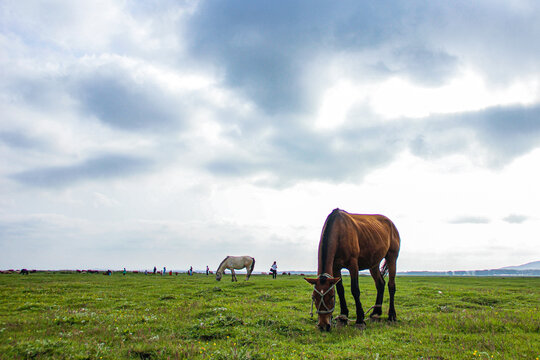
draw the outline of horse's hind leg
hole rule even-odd
[[[384,279],[382,275],[378,266],[378,265],[370,269],[371,276],[374,280],[376,287],[377,291],[377,295],[375,304],[372,312],[369,318],[374,318],[382,316],[382,305],[384,293],[385,283]]]
[[[389,307],[388,320],[391,321],[396,321],[397,319],[394,302],[394,297],[396,290],[395,280],[396,274],[396,259],[392,259],[394,260],[389,262],[387,258],[388,264],[389,277],[388,286],[390,297]]]

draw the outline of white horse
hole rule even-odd
[[[255,262],[255,258],[248,256],[227,256],[221,263],[218,268],[216,272],[216,280],[220,281],[224,273],[225,269],[230,269],[232,276],[232,281],[237,281],[234,269],[240,269],[247,268],[247,275],[246,280],[248,280],[254,268]]]

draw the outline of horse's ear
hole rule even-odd
[[[316,277],[315,279],[311,278],[304,278],[307,282],[313,285],[315,285],[317,281]]]

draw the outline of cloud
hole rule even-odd
[[[335,182],[349,181],[360,182],[366,174],[394,160],[402,151],[409,150],[417,156],[430,160],[457,154],[464,154],[473,162],[494,168],[506,165],[516,157],[533,150],[540,142],[540,106],[511,106],[447,115],[437,115],[420,119],[402,119],[388,123],[375,121],[369,124],[352,121],[335,130],[319,131],[306,124],[291,122],[284,129],[281,123],[262,122],[259,127],[250,129],[257,142],[231,134],[230,142],[236,146],[223,152],[219,152],[205,164],[206,170],[217,176],[240,177],[262,175],[267,177],[267,185],[280,187],[304,180],[321,180]]]
[[[469,215],[465,215],[463,216],[459,216],[448,221],[451,224],[487,224],[491,222],[490,218],[479,216]]]
[[[472,119],[477,125],[477,135],[484,145],[492,151],[496,158],[491,160],[491,164],[503,164],[515,157],[526,153],[538,146],[540,139],[540,105],[533,106],[523,106],[497,107],[478,112],[476,120]]]
[[[309,2],[293,1],[282,7],[271,4],[240,2],[213,1],[199,3],[197,9],[188,21],[185,34],[191,54],[223,75],[224,83],[252,101],[267,114],[276,114],[306,112],[316,107],[325,89],[335,80],[336,72],[358,83],[364,83],[370,79],[396,77],[406,78],[417,84],[429,87],[441,86],[451,81],[454,76],[465,69],[473,69],[488,83],[503,86],[537,69],[537,59],[540,54],[540,48],[535,40],[540,34],[534,15],[540,5],[525,1],[517,4],[501,4],[494,6],[488,2],[454,2],[450,8],[447,4],[412,1],[397,1],[369,4],[348,1],[332,4],[320,1]],[[339,70],[332,67],[339,59],[349,59],[339,62]],[[512,27],[501,26],[500,23],[512,23]]]
[[[72,79],[72,85],[74,96],[79,100],[82,110],[86,113],[94,116],[104,123],[120,129],[137,131],[142,129],[147,130],[166,131],[172,128],[181,127],[185,122],[185,115],[182,111],[184,106],[183,99],[176,99],[161,87],[145,79],[137,81],[128,70],[114,64],[106,64],[91,70],[77,78]]]
[[[267,181],[267,185],[279,187],[292,185],[299,181],[307,180],[342,181],[346,180],[357,181],[372,170],[391,161],[403,144],[396,140],[395,134],[387,127],[373,127],[349,132],[345,130],[334,133],[318,133],[302,126],[295,126],[291,124],[286,130],[275,129],[255,143],[240,140],[234,152],[220,153],[206,164],[206,169],[217,176],[243,177],[253,175],[262,174]]]
[[[529,218],[528,216],[517,214],[511,214],[502,219],[505,221],[511,224],[521,224],[528,220]]]
[[[498,167],[506,165],[516,157],[524,154],[539,146],[540,140],[540,105],[526,106],[515,106],[498,106],[476,111],[432,116],[419,121],[412,122],[402,130],[412,139],[409,145],[414,154],[425,157],[436,155],[441,156],[454,153],[467,153],[469,157],[481,160],[491,167]],[[468,151],[473,148],[482,149],[481,153],[474,154]]]
[[[420,47],[411,45],[395,50],[390,62],[386,61],[386,66],[390,72],[389,75],[398,75],[403,74],[415,83],[426,86],[438,86],[449,80],[452,76],[456,74],[458,67],[458,58],[439,49],[430,49],[426,47]]]
[[[300,1],[289,2],[286,7],[246,2],[231,3],[224,1],[200,2],[198,9],[190,20],[186,36],[190,41],[189,45],[191,52],[222,71],[225,83],[253,101],[265,112],[271,114],[304,111],[315,106],[328,79],[326,74],[333,58],[344,56],[355,56],[369,49],[376,49],[374,59],[363,62],[352,63],[346,71],[362,78],[379,68],[384,75],[405,74],[424,83],[439,84],[452,74],[457,64],[455,56],[448,54],[438,46],[434,49],[414,39],[413,25],[399,20],[403,17],[412,16],[420,7],[408,2],[366,4],[349,1],[332,4],[320,1],[307,3]],[[387,60],[388,51],[384,47],[390,47],[395,61]]]
[[[52,166],[39,168],[28,170],[13,174],[8,177],[24,185],[35,187],[48,187],[52,188],[63,187],[84,181],[100,180],[114,178],[123,177],[141,173],[148,172],[152,166],[152,162],[148,159],[116,154],[110,154],[86,160],[75,164],[60,166]]]
[[[10,147],[20,149],[37,149],[46,146],[43,140],[28,135],[19,131],[14,131],[10,130],[8,131],[0,131],[0,142]]]

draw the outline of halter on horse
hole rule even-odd
[[[329,288],[323,292],[319,291],[314,285],[314,294],[312,295],[312,299],[310,315],[313,317],[313,306],[315,302],[315,294],[319,294],[320,298],[319,304],[316,306],[316,310],[317,314],[330,314],[334,311],[335,307],[335,301],[334,301],[331,309],[324,300],[325,295],[329,294],[331,290],[333,290],[335,286],[341,279],[340,277],[336,282],[331,284]],[[331,278],[330,274],[325,273],[318,276],[318,280],[322,277]],[[323,305],[326,310],[320,310]]]

